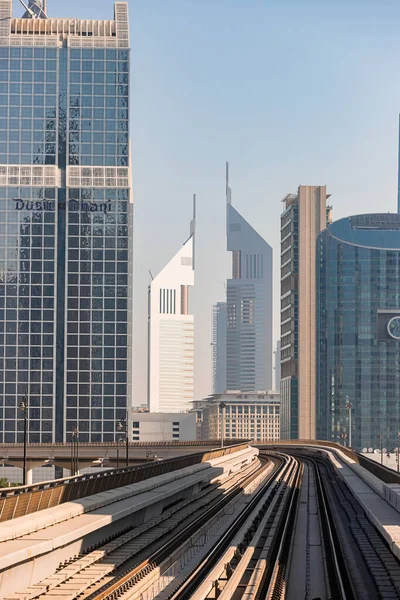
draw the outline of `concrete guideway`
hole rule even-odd
[[[267,452],[246,447],[228,455],[91,497],[39,513],[35,517],[47,517],[41,528],[24,534],[29,517],[0,525],[0,548],[0,575],[1,595],[8,584],[10,589],[0,597],[6,600],[43,600],[47,597],[62,600],[109,600],[113,598],[145,600],[238,600],[315,598],[341,600],[389,600],[400,597],[400,575],[399,550],[400,514],[398,510],[400,490],[397,484],[384,483],[358,464],[351,451],[342,451],[339,447],[292,444]],[[11,590],[23,569],[30,569],[30,586],[23,591]],[[50,516],[60,518],[66,508],[73,509],[65,521],[51,522]],[[6,554],[1,547],[12,549],[13,557],[8,568]],[[18,527],[16,536],[10,532],[17,522]],[[377,531],[390,543],[387,548]],[[390,481],[392,476],[384,471],[383,476]]]
[[[207,548],[202,562],[186,564],[183,558],[176,562],[185,563],[181,571],[165,571],[163,577],[170,575],[173,581],[162,591],[156,594],[142,588],[143,597],[126,589],[119,597],[123,599],[156,598],[160,600],[238,600],[315,598],[341,600],[368,600],[400,598],[400,564],[385,545],[344,482],[338,472],[344,467],[336,450],[317,448],[285,448],[281,454],[290,451],[293,471],[285,474],[275,490],[267,489],[266,498],[271,502],[266,514],[261,512],[255,518],[253,513],[233,539],[226,538],[226,549],[219,554],[215,554],[228,534],[223,534],[213,549]],[[357,464],[358,470],[368,478],[370,474]],[[306,477],[299,471],[302,464]],[[101,596],[108,600],[112,596]]]
[[[257,450],[248,447],[231,453],[215,459],[124,487],[42,511],[36,515],[34,520],[29,515],[0,525],[0,538],[4,543],[0,545],[0,579],[1,599],[16,591],[17,581],[24,581],[32,586],[56,571],[59,564],[97,545],[102,541],[134,526],[139,526],[163,514],[174,501],[189,501],[205,486],[213,486],[227,478],[240,474],[241,469],[254,461],[258,454]]]

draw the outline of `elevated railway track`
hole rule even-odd
[[[361,504],[340,476],[334,465],[322,451],[293,445],[261,451],[257,460],[243,464],[243,468],[230,471],[217,485],[203,487],[190,499],[181,499],[166,506],[161,514],[99,543],[60,565],[54,574],[23,591],[5,596],[6,600],[44,600],[48,598],[62,598],[66,600],[114,600],[119,599],[154,600],[262,600],[393,600],[400,597],[400,564],[391,549],[367,516]]]

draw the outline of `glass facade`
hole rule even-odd
[[[31,47],[16,47],[11,43],[0,48],[0,442],[22,442],[24,421],[17,407],[26,393],[29,403],[30,443],[69,441],[73,429],[78,428],[82,443],[115,440],[115,422],[126,416],[130,396],[131,282],[133,212],[129,180],[129,49],[108,46],[116,43],[115,38],[97,37],[94,48],[75,48],[68,43],[55,47],[42,47],[44,42],[29,34]],[[50,29],[65,28],[64,21],[53,19],[45,22]],[[91,22],[96,34],[96,24],[115,22]]]
[[[319,236],[317,249],[317,438],[341,442],[350,436],[349,425],[349,404],[352,404],[352,446],[357,449],[370,448],[379,448],[381,433],[384,446],[391,450],[397,445],[397,433],[400,427],[400,342],[394,337],[388,324],[400,311],[400,214],[378,214],[351,217],[335,222]]]

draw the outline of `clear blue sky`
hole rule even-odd
[[[298,184],[326,184],[334,207],[334,219],[353,213],[396,210],[398,113],[400,108],[400,5],[396,0],[130,0],[132,63],[132,128],[133,178],[136,208],[135,245],[135,403],[146,402],[146,337],[148,268],[155,274],[184,241],[188,232],[193,191],[198,193],[198,231],[196,287],[193,300],[196,319],[196,398],[211,391],[211,306],[224,298],[223,279],[229,276],[229,258],[225,248],[225,160],[230,162],[234,205],[275,249],[275,337],[279,336],[279,229],[280,201],[286,193],[296,191]],[[110,18],[113,8],[112,0],[68,0],[48,0],[49,15],[85,18]],[[15,14],[21,13],[15,1]]]

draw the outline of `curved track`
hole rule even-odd
[[[65,566],[65,575],[60,587],[29,597],[45,600],[47,596],[86,600],[152,600],[275,600],[400,600],[400,564],[367,518],[361,507],[327,459],[314,451],[288,450],[264,453],[257,468],[254,463],[243,473],[232,475],[223,490],[203,490],[194,499],[170,508],[160,517],[113,540]],[[57,589],[70,594],[57,596]],[[267,475],[267,463],[274,465]]]

